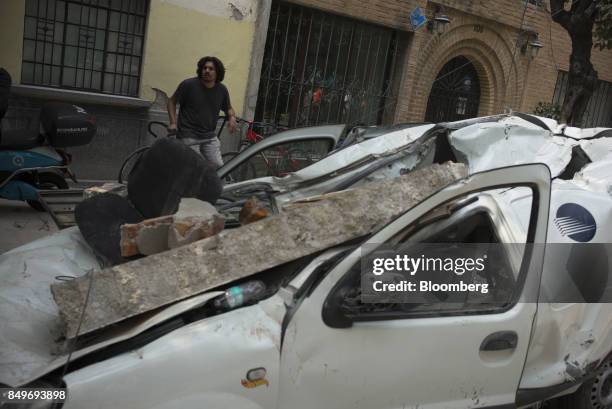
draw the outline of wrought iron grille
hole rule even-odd
[[[397,52],[397,33],[393,30],[308,8],[275,0],[272,5],[255,116],[256,121],[269,122],[289,127],[306,126],[330,123],[372,124],[381,123],[384,112],[395,104],[395,98],[391,90],[391,79],[393,75],[394,59]]]
[[[461,56],[452,59],[442,67],[432,87],[428,101],[425,121],[432,122],[455,121],[475,117],[478,115],[478,111],[480,100],[480,87],[478,75],[474,67],[467,58]]]
[[[586,128],[591,127],[612,127],[612,82],[599,80],[597,87],[588,102],[581,126]],[[569,82],[569,76],[567,72],[559,70],[553,99],[553,103],[557,104],[561,107],[563,104]]]
[[[542,0],[523,0],[537,7],[542,7],[543,5]]]
[[[138,96],[146,20],[149,0],[26,0],[22,70],[22,83],[27,84],[66,88],[130,96]]]

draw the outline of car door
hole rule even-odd
[[[542,266],[543,247],[531,243],[545,243],[550,191],[550,173],[546,165],[527,165],[496,170],[473,175],[438,192],[391,223],[369,238],[366,244],[387,243],[401,235],[418,238],[423,230],[419,225],[437,227],[441,221],[437,210],[448,204],[467,209],[476,197],[495,197],[508,188],[524,189],[529,192],[528,222],[523,233],[511,234],[516,221],[506,218],[507,207],[501,206],[488,218],[497,231],[498,240],[503,244],[523,240],[527,245],[522,248],[516,283],[516,297],[507,305],[470,312],[439,305],[427,314],[427,304],[417,315],[410,311],[395,311],[347,315],[336,300],[344,285],[369,250],[362,244],[330,270],[289,315],[291,319],[286,324],[281,354],[281,363],[279,408],[425,408],[512,407],[524,364],[532,325],[537,305],[529,300],[535,300]],[[464,218],[458,217],[455,225],[451,217],[441,217],[451,231],[462,232]]]

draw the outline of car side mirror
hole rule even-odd
[[[323,322],[328,326],[332,328],[350,328],[353,324],[352,314],[348,313],[345,307],[345,300],[354,289],[350,286],[344,285],[336,285],[330,293],[323,304],[322,315]]]

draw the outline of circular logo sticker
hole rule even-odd
[[[574,203],[567,203],[562,205],[558,208],[554,222],[561,235],[571,238],[573,240],[580,242],[588,242],[594,237],[597,228],[595,220],[593,216],[586,208]]]
[[[13,164],[18,167],[22,167],[24,163],[24,159],[23,156],[19,155],[15,155],[12,160]]]

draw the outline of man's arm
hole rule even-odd
[[[176,132],[177,128],[176,124],[177,120],[176,113],[176,92],[172,97],[168,98],[167,105],[167,110],[169,117],[169,122],[168,131],[171,132]]]
[[[235,112],[231,106],[230,105],[226,113],[226,114],[228,118],[228,128],[230,132],[230,133],[234,133],[236,129],[237,125],[236,115]]]
[[[229,91],[224,87],[225,92],[224,99],[222,103],[222,108],[228,120],[228,128],[230,133],[234,133],[236,129],[237,125],[236,115],[231,105],[229,94]]]

